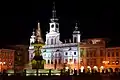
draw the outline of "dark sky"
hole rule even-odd
[[[79,22],[79,28],[81,32],[81,39],[84,39],[98,37],[106,37],[111,39],[115,44],[116,45],[120,44],[120,28],[119,30],[120,24],[120,9],[119,5],[115,4],[112,2],[88,2],[86,1],[84,2],[72,0],[68,2],[69,1],[63,1],[59,0],[61,1],[56,1],[56,5],[57,15],[59,19],[60,27],[61,38],[62,40],[68,38],[70,38],[72,34],[72,31],[74,28],[76,20],[80,21]],[[0,4],[2,4],[0,7],[0,43],[1,45],[16,44],[29,44],[29,39],[32,33],[33,28],[36,28],[37,26],[37,21],[39,20],[41,24],[42,32],[44,38],[45,40],[45,34],[49,29],[49,19],[51,18],[52,14],[52,1],[45,1],[39,0],[39,2],[4,2]]]

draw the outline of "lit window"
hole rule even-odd
[[[117,60],[116,63],[116,65],[119,65],[119,60]]]

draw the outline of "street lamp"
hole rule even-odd
[[[103,61],[104,65],[105,63],[105,68],[106,68],[108,63],[110,62],[108,61]]]
[[[7,64],[4,62],[0,62],[1,69],[0,69],[2,73],[2,68],[4,64]]]

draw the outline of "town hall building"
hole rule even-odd
[[[59,30],[60,26],[59,28],[58,18],[56,16],[55,4],[53,7],[52,14],[52,18],[50,20],[49,27],[49,31],[50,32],[46,33],[46,41],[44,42],[45,44],[42,49],[42,51],[41,49],[42,55],[45,60],[45,68],[48,69],[61,69],[65,68],[74,69],[78,69],[80,65],[80,53],[79,49],[80,50],[79,46],[80,42],[80,37],[81,35],[79,29],[78,31],[78,26],[76,22],[75,28],[72,35],[72,40],[69,40],[68,44],[65,40],[64,44],[61,40],[60,42],[60,34]],[[36,33],[38,33],[41,37],[40,23],[38,21],[38,27],[36,31],[38,32],[34,32],[33,30],[33,33],[30,39],[29,54],[29,60],[30,62],[33,58],[34,56],[34,46],[32,46],[32,43],[35,43]],[[39,39],[43,42],[42,36],[41,38]]]

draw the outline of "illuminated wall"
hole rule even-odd
[[[116,68],[120,68],[120,47],[112,47],[110,48],[106,48],[106,61],[109,61],[109,63],[105,66],[109,68],[110,67],[114,69]]]
[[[0,49],[0,62],[1,66],[0,64],[2,70],[6,69],[10,69],[13,68],[14,64],[14,55],[15,51],[14,50],[6,49]]]
[[[87,69],[87,67],[90,67],[92,70],[95,66],[96,67],[99,69],[104,68],[108,68],[106,69],[111,68],[114,70],[115,68],[119,68],[120,66],[120,62],[119,64],[120,58],[119,60],[120,54],[120,47],[118,47],[106,48],[105,44],[106,45],[105,41],[106,43],[105,39],[101,38],[92,38],[94,39],[89,39],[85,40],[80,44],[81,54],[82,55],[81,58],[81,66]]]

